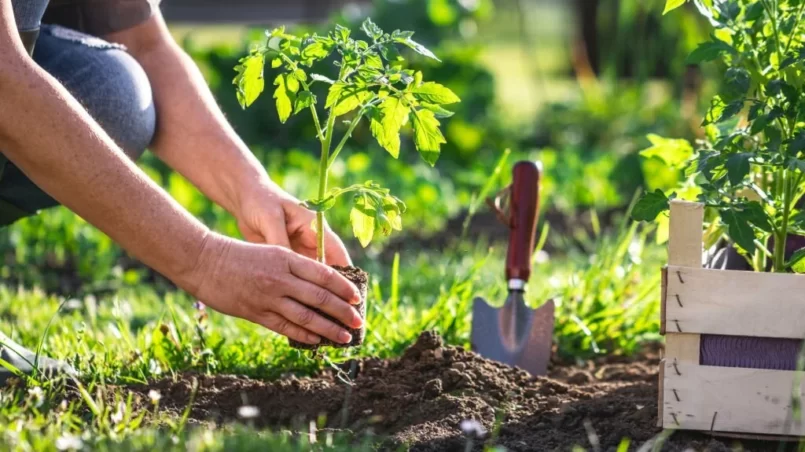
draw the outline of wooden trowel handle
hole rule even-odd
[[[511,188],[510,207],[510,233],[506,264],[506,274],[507,280],[517,279],[527,281],[531,273],[531,258],[535,245],[536,228],[539,205],[540,168],[536,163],[528,161],[520,161],[513,166],[513,180]]]

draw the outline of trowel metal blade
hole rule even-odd
[[[472,349],[483,357],[521,368],[534,375],[545,375],[551,354],[554,323],[554,304],[551,299],[538,309],[533,310],[510,301],[502,308],[493,308],[482,297],[476,297],[473,303],[473,311],[471,341]]]

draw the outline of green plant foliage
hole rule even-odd
[[[448,88],[435,82],[423,82],[423,73],[403,67],[405,59],[396,47],[404,46],[425,57],[439,61],[433,53],[412,39],[413,32],[396,30],[387,34],[368,17],[360,27],[370,41],[353,39],[348,28],[338,25],[324,37],[314,34],[293,35],[280,28],[267,32],[266,44],[241,59],[233,82],[237,88],[237,98],[243,109],[249,106],[264,88],[262,66],[268,61],[282,72],[276,76],[274,96],[279,119],[283,124],[293,115],[309,109],[322,149],[318,198],[305,202],[305,206],[317,212],[317,230],[319,234],[319,259],[324,260],[322,241],[323,213],[333,207],[338,197],[348,193],[353,193],[353,206],[350,217],[354,234],[363,246],[368,246],[377,231],[384,235],[401,228],[400,216],[405,210],[405,204],[377,184],[369,182],[344,189],[327,189],[330,168],[359,123],[366,118],[379,145],[397,159],[400,153],[400,129],[409,123],[413,129],[415,146],[425,163],[436,165],[444,139],[437,116],[444,117],[453,114],[441,106],[460,102],[459,97]],[[324,106],[328,120],[323,125],[319,120],[317,96],[312,91],[317,83],[324,84],[327,90]],[[339,55],[331,63],[336,69],[331,76],[314,73],[308,77],[307,69],[324,62],[333,54]],[[353,113],[343,138],[333,147],[335,119]]]
[[[801,119],[805,104],[800,100],[805,69],[805,47],[801,38],[805,29],[803,22],[805,3],[798,0],[745,0],[729,2],[694,0],[695,6],[714,28],[709,41],[700,44],[688,59],[691,64],[719,59],[725,64],[720,91],[713,99],[703,121],[706,137],[696,144],[696,151],[683,163],[688,184],[694,184],[701,189],[696,199],[708,206],[708,230],[726,234],[742,251],[758,270],[765,268],[766,256],[771,254],[774,272],[788,271],[802,259],[786,262],[785,245],[788,235],[805,233],[799,220],[799,202],[805,192],[805,128]],[[634,219],[650,221],[666,209],[657,192],[647,194],[638,205],[646,208],[634,210]],[[675,153],[668,144],[664,149],[655,149],[659,137],[649,137],[655,146],[644,152],[644,156],[658,156],[671,166],[679,166],[684,152]],[[666,10],[680,6],[681,2],[669,1]],[[774,250],[765,250],[770,238],[774,238]],[[688,149],[683,142],[678,149]]]

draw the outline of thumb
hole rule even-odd
[[[325,234],[325,250],[328,263],[332,265],[347,266],[351,266],[352,262],[348,252],[344,244],[340,238],[327,227]]]
[[[263,243],[280,246],[289,249],[291,248],[287,233],[284,215],[281,214],[276,216],[266,216],[260,224],[260,232],[265,242]]]

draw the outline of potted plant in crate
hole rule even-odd
[[[325,36],[314,34],[294,35],[281,28],[268,31],[265,44],[252,50],[236,67],[237,75],[234,81],[239,102],[245,108],[252,104],[264,90],[264,68],[267,64],[278,73],[273,80],[275,102],[280,121],[284,123],[292,115],[309,112],[321,149],[317,196],[303,204],[316,212],[317,251],[318,261],[325,263],[324,237],[325,213],[347,194],[353,199],[350,219],[354,235],[365,248],[377,232],[385,235],[402,228],[401,217],[405,210],[404,202],[373,181],[342,188],[328,186],[328,172],[360,122],[368,122],[371,132],[378,142],[392,157],[397,158],[401,150],[400,130],[409,123],[413,130],[415,147],[423,159],[433,166],[440,155],[440,145],[446,141],[440,131],[439,119],[453,115],[443,105],[459,102],[459,98],[448,88],[438,83],[423,81],[423,73],[404,68],[405,59],[399,51],[400,47],[438,61],[433,53],[412,39],[413,32],[397,30],[388,34],[367,18],[361,28],[369,41],[352,38],[350,30],[339,25]],[[356,307],[365,318],[367,275],[361,269],[334,267],[362,289],[363,302]],[[354,340],[347,347],[362,344],[365,334],[365,327],[358,330],[350,329]],[[347,126],[340,139],[336,139],[336,126],[341,121]],[[319,85],[327,88],[323,103],[316,94]],[[325,120],[321,122],[319,109],[322,104]],[[341,346],[326,340],[319,345]],[[299,348],[308,346],[292,341],[292,345]]]
[[[805,235],[805,214],[800,203],[805,190],[805,99],[801,94],[805,77],[804,2],[800,0],[692,0],[692,6],[715,28],[708,41],[699,45],[688,58],[690,65],[719,59],[724,79],[703,121],[704,138],[694,144],[652,136],[652,147],[643,152],[647,158],[658,158],[685,172],[685,184],[669,194],[660,190],[645,195],[634,207],[633,218],[650,222],[670,209],[669,264],[664,271],[662,298],[662,331],[666,336],[665,358],[661,366],[659,421],[664,427],[723,432],[805,436],[805,423],[796,415],[802,395],[798,362],[805,333],[805,277],[795,274],[805,272],[805,249],[790,250],[791,236]],[[702,269],[702,246],[707,249],[726,237],[756,272]],[[684,4],[685,0],[667,0],[666,13]],[[696,199],[694,203],[681,201],[676,198]]]

